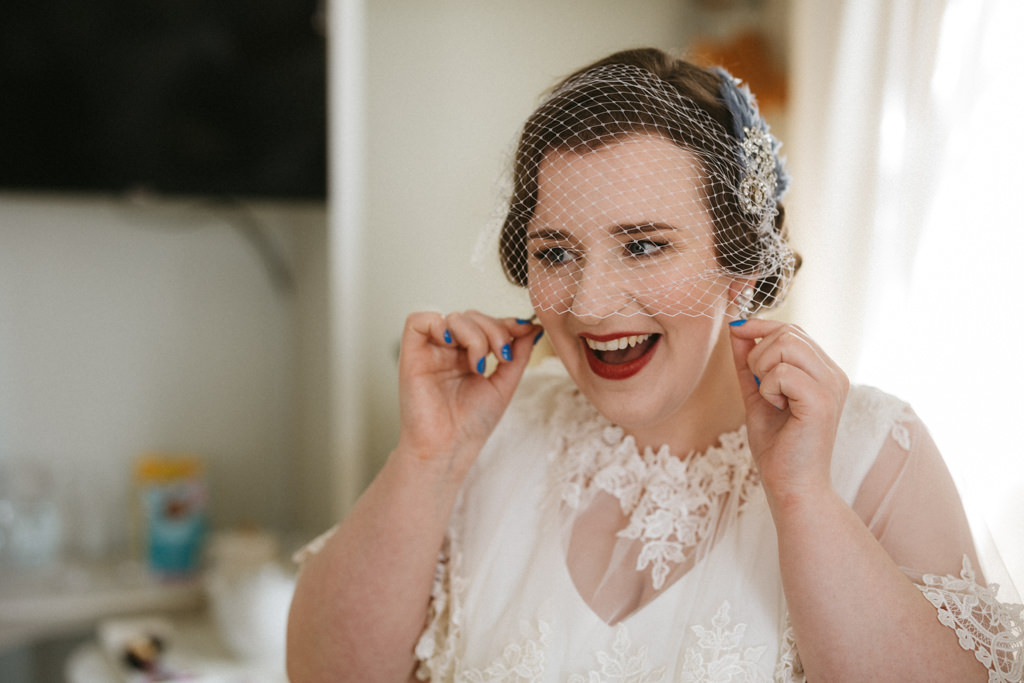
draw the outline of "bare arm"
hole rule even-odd
[[[446,316],[419,313],[409,317],[403,337],[400,367],[402,430],[399,444],[387,463],[319,553],[309,559],[300,574],[288,622],[288,674],[293,683],[324,681],[397,682],[410,680],[415,664],[413,649],[425,622],[436,563],[450,515],[467,472],[509,402],[527,362],[536,326],[469,313]],[[478,361],[491,352],[504,361],[488,378],[478,371]]]
[[[900,570],[851,509],[832,491],[818,497],[806,496],[772,506],[778,535],[783,584],[799,649],[807,673],[811,680],[934,681],[988,681],[984,667],[959,646],[955,632],[939,623],[935,609]]]
[[[987,680],[987,673],[972,655],[958,647],[956,635],[937,621],[936,612],[853,511],[832,488],[829,465],[848,384],[845,374],[799,328],[767,321],[753,320],[732,329],[734,354],[745,400],[751,447],[759,467],[778,535],[782,580],[800,656],[809,679],[833,681],[956,681]]]
[[[291,609],[288,636],[289,678],[293,681],[407,681],[414,666],[413,648],[425,621],[433,576],[448,517],[457,492],[457,482],[449,482],[412,457],[396,451],[341,525],[328,540],[323,549],[308,560],[301,571]]]

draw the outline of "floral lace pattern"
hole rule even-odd
[[[426,627],[415,647],[415,656],[420,663],[415,674],[419,680],[451,680],[458,661],[456,646],[460,639],[464,617],[460,602],[466,582],[458,573],[458,557],[449,558],[450,541],[442,549],[436,566]]]
[[[628,523],[617,536],[642,542],[636,568],[640,572],[650,567],[654,590],[661,589],[673,567],[692,559],[701,542],[710,539],[720,522],[725,497],[737,496],[736,515],[743,510],[760,481],[747,444],[745,427],[721,435],[719,444],[701,452],[694,452],[683,458],[674,457],[665,446],[655,452],[649,448],[640,454],[632,436],[626,436],[621,428],[607,424],[590,409],[589,420],[581,407],[569,406],[579,414],[573,416],[579,428],[562,439],[563,454],[556,461],[556,481],[564,503],[574,510],[581,505],[584,493],[590,488],[606,492],[617,498]]]
[[[1024,675],[1024,605],[1000,603],[996,598],[998,584],[983,587],[976,583],[970,560],[965,555],[960,577],[924,575],[919,589],[938,611],[938,618],[941,623],[954,630],[963,649],[974,653],[976,659],[988,668],[990,683],[1020,682]]]
[[[680,680],[689,683],[721,683],[732,682],[741,683],[770,682],[770,678],[758,668],[758,662],[766,650],[766,646],[742,647],[746,624],[740,623],[730,627],[731,620],[729,615],[730,605],[726,600],[712,618],[711,629],[696,624],[691,627],[698,639],[698,647],[686,649]]]
[[[541,683],[545,668],[545,646],[550,635],[550,625],[540,621],[535,634],[527,636],[520,642],[508,644],[504,649],[500,657],[483,669],[472,669],[462,672],[457,679],[460,683]],[[527,625],[522,625],[523,631],[528,630]]]
[[[787,611],[780,644],[780,651],[774,674],[774,680],[780,683],[806,683],[806,678],[797,648],[794,631]]]
[[[848,400],[848,407],[843,416],[843,428],[852,432],[860,432],[868,429],[875,424],[891,424],[890,436],[905,452],[911,449],[911,436],[907,423],[917,418],[908,405],[895,399],[889,395],[874,389],[866,389],[852,394]]]
[[[708,683],[763,681],[806,683],[792,627],[787,618],[769,633],[761,633],[726,601],[713,613],[700,614],[683,629],[674,645],[658,650],[642,636],[649,624],[630,632],[622,622],[599,638],[592,651],[570,655],[557,649],[561,630],[573,626],[534,612],[529,624],[521,626],[520,637],[497,643],[480,633],[490,655],[466,654],[477,634],[467,620],[463,604],[469,584],[460,565],[457,524],[451,530],[451,552],[442,554],[435,580],[429,622],[416,648],[421,680],[466,683],[517,683],[559,680],[569,683],[660,683],[672,680]],[[655,587],[705,539],[713,538],[724,509],[735,516],[760,488],[743,429],[724,435],[716,447],[681,458],[672,457],[667,450],[639,452],[632,439],[600,417],[576,391],[560,391],[556,401],[544,402],[545,413],[527,418],[557,425],[558,441],[547,454],[554,485],[550,502],[579,510],[596,491],[614,495],[627,520],[619,535],[642,543],[638,570],[650,569]],[[980,587],[966,558],[960,578],[925,575],[917,579],[922,594],[935,606],[940,621],[956,633],[962,646],[990,670],[990,682],[1020,681],[1024,664],[1024,606],[1001,604],[996,599],[997,586]],[[858,432],[878,434],[880,426],[905,451],[911,447],[913,412],[890,397],[862,391],[841,426],[855,443]],[[728,508],[721,503],[729,496]]]
[[[646,647],[642,646],[633,650],[628,630],[620,625],[616,631],[611,653],[600,651],[595,654],[600,667],[600,671],[593,671],[586,677],[580,674],[574,674],[569,677],[567,683],[658,683],[664,680],[666,666],[661,666],[652,670]]]

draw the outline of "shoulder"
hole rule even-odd
[[[846,438],[865,440],[877,440],[886,436],[896,427],[916,418],[908,403],[901,399],[872,386],[862,385],[853,385],[850,390],[840,422],[840,434]]]
[[[576,387],[561,362],[555,357],[549,357],[526,369],[517,390],[510,407],[519,410],[538,408],[529,412],[545,412],[545,409],[552,408],[559,402],[561,396],[576,392]]]
[[[500,430],[516,429],[528,426],[538,429],[551,429],[555,427],[564,427],[569,423],[583,419],[593,410],[585,399],[559,360],[552,356],[527,369],[503,418]]]
[[[907,402],[875,387],[864,385],[853,385],[849,392],[840,423],[832,460],[833,483],[844,498],[851,499],[889,438],[895,441],[905,450],[910,449],[908,425],[918,419]]]
[[[477,462],[490,463],[503,452],[510,450],[523,451],[525,447],[534,453],[540,444],[550,442],[552,435],[558,434],[557,425],[565,423],[569,419],[566,408],[578,402],[579,391],[560,362],[555,358],[549,358],[527,369],[505,413],[489,439]]]

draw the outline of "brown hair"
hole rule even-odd
[[[526,231],[537,204],[539,167],[544,156],[553,149],[594,150],[629,135],[650,133],[666,136],[682,148],[698,152],[699,157],[724,153],[720,148],[709,149],[708,139],[698,128],[720,126],[725,132],[734,130],[733,116],[721,97],[722,77],[717,73],[650,47],[615,53],[566,77],[552,90],[553,94],[529,117],[520,136],[513,167],[513,189],[508,213],[501,230],[499,250],[504,272],[511,283],[526,287],[527,283]],[[726,185],[739,186],[738,178],[721,179],[710,173],[710,195],[720,198],[708,209],[713,217],[718,264],[728,272],[743,276],[757,273],[765,247],[748,218],[744,218],[737,193],[723,190]],[[589,71],[611,65],[635,66],[655,76],[660,86],[684,98],[707,117],[703,124],[673,119],[665,126],[665,107],[654,104],[650,95],[641,90],[621,89],[611,92],[594,86],[566,87]],[[789,280],[799,267],[800,257],[794,254],[794,262],[786,272],[764,276],[755,285],[754,307],[771,307],[780,302]],[[773,227],[778,237],[785,240],[784,207],[779,201]],[[739,173],[739,166],[729,165],[733,174]],[[730,250],[721,249],[722,244],[730,244]]]

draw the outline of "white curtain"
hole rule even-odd
[[[1021,307],[1024,272],[1024,128],[1021,124],[1024,107],[1024,3],[1016,0],[793,0],[792,106],[787,144],[795,182],[788,208],[794,239],[806,262],[795,286],[789,316],[806,326],[857,381],[877,385],[910,401],[927,423],[960,485],[991,580],[1013,580],[1019,590],[1024,588],[1024,447],[1019,424],[1024,422],[1024,330]]]

